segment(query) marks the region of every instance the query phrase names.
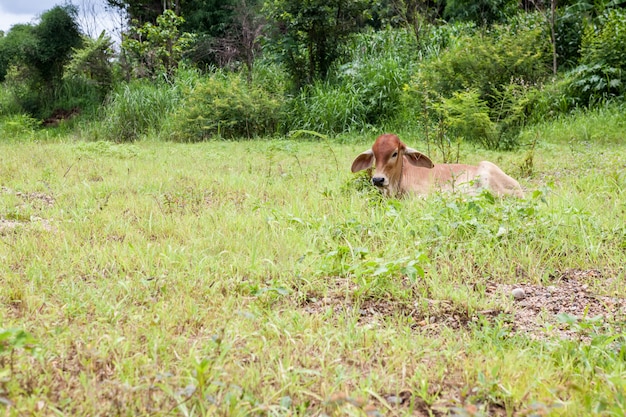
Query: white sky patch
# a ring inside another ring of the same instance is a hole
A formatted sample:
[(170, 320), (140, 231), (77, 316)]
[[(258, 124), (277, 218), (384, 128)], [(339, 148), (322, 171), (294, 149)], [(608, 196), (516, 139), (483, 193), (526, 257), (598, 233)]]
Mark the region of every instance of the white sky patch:
[(123, 20), (119, 10), (110, 10), (105, 7), (106, 1), (101, 0), (0, 0), (0, 30), (6, 34), (14, 24), (38, 24), (40, 15), (58, 5), (63, 6), (68, 4), (72, 4), (78, 7), (77, 23), (78, 23), (82, 32), (91, 37), (98, 37), (103, 29), (112, 37), (115, 42), (120, 39), (121, 28), (123, 27)]
[(18, 14), (7, 12), (1, 8), (0, 4), (0, 29), (6, 33), (13, 25), (21, 23), (33, 23), (35, 16), (31, 14)]

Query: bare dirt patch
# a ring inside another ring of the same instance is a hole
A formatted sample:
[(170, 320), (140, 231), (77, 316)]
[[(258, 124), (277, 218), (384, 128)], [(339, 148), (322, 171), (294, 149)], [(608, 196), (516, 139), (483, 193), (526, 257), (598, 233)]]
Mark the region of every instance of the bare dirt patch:
[[(381, 325), (389, 318), (395, 316), (409, 317), (413, 319), (415, 329), (435, 332), (443, 327), (458, 328), (464, 327), (469, 322), (477, 319), (479, 314), (485, 316), (493, 316), (499, 314), (501, 310), (488, 310), (470, 314), (466, 306), (462, 306), (449, 300), (422, 299), (406, 300), (375, 298), (358, 299), (352, 296), (359, 287), (348, 279), (343, 279), (333, 278), (334, 285), (325, 296), (311, 295), (302, 302), (301, 306), (305, 312), (312, 314), (326, 314), (330, 308), (334, 314), (341, 313), (358, 314), (360, 324), (373, 327)], [(411, 285), (406, 279), (398, 284), (407, 287)]]
[[(558, 274), (553, 285), (545, 286), (533, 284), (489, 284), (486, 290), (487, 296), (502, 298), (510, 297), (513, 301), (510, 307), (495, 308), (488, 310), (470, 312), (466, 307), (448, 300), (423, 299), (412, 301), (377, 299), (354, 300), (351, 296), (358, 287), (348, 279), (334, 279), (334, 287), (324, 296), (310, 296), (301, 302), (301, 309), (310, 314), (326, 314), (330, 309), (334, 314), (341, 313), (358, 314), (360, 324), (370, 326), (384, 325), (385, 320), (393, 316), (412, 317), (415, 330), (437, 333), (444, 327), (456, 329), (463, 328), (482, 317), (492, 321), (497, 317), (502, 319), (513, 334), (525, 334), (535, 339), (562, 338), (571, 338), (575, 336), (575, 332), (557, 318), (564, 314), (580, 319), (588, 319), (600, 316), (604, 320), (610, 322), (626, 322), (626, 298), (597, 294), (593, 289), (593, 283), (599, 280), (608, 280), (601, 271), (593, 270), (567, 270)], [(516, 299), (512, 294), (514, 289), (522, 289), (523, 297)]]
[[(54, 227), (52, 221), (38, 216), (20, 216), (22, 215), (3, 216), (0, 212), (0, 233), (12, 232), (18, 230), (20, 227), (30, 225), (38, 225), (42, 230), (49, 231), (53, 231)], [(18, 197), (24, 202), (16, 207), (21, 209), (28, 204), (41, 211), (42, 210), (54, 206), (55, 202), (54, 197), (48, 194), (40, 192), (29, 192), (15, 191), (6, 187), (0, 187), (0, 194), (10, 194)]]
[(626, 299), (617, 297), (596, 294), (591, 290), (590, 280), (607, 279), (599, 270), (566, 270), (560, 274), (555, 284), (547, 286), (532, 285), (528, 284), (520, 285), (510, 285), (506, 284), (494, 285), (488, 288), (488, 293), (510, 295), (515, 288), (523, 289), (524, 296), (514, 301), (511, 311), (511, 331), (518, 333), (523, 333), (535, 338), (546, 338), (556, 336), (562, 338), (572, 338), (575, 332), (557, 319), (558, 315), (565, 314), (579, 319), (599, 317), (611, 322), (622, 321), (626, 318)]

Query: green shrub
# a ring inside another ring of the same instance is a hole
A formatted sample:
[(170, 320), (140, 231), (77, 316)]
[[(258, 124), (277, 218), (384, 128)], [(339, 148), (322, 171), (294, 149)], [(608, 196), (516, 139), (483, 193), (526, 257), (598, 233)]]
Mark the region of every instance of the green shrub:
[(38, 120), (33, 118), (25, 114), (14, 114), (0, 118), (0, 138), (7, 140), (21, 138), (26, 136), (31, 138), (42, 123)]
[(624, 73), (621, 68), (616, 68), (600, 64), (596, 64), (591, 66), (585, 65), (581, 65), (571, 71), (569, 84), (567, 90), (568, 95), (576, 105), (589, 106), (611, 98), (621, 96), (624, 92)]
[(197, 83), (176, 115), (173, 124), (173, 136), (178, 139), (186, 141), (199, 141), (216, 136), (226, 138), (248, 138), (273, 134), (278, 130), (281, 117), (281, 105), (278, 99), (256, 83), (249, 83), (239, 74), (233, 74), (217, 72)]
[(605, 22), (598, 30), (594, 30), (590, 27), (583, 37), (581, 55), (581, 62), (586, 65), (600, 64), (604, 66), (622, 69), (626, 66), (626, 11), (616, 9), (612, 9), (607, 12), (604, 18)]
[(119, 85), (109, 97), (103, 108), (103, 112), (100, 122), (87, 129), (91, 140), (110, 140), (116, 142), (126, 142), (136, 140), (141, 136), (149, 133), (158, 131), (169, 114), (173, 113), (176, 109), (180, 100), (180, 89), (168, 83), (143, 80), (139, 80)]
[(580, 49), (583, 37), (585, 25), (584, 14), (572, 7), (568, 7), (559, 11), (555, 24), (555, 29), (556, 49), (559, 68), (570, 69), (577, 65), (580, 57)]
[(430, 89), (441, 94), (445, 97), (450, 97), (453, 92), (468, 89), (474, 89), (478, 91), (482, 99), (493, 105), (495, 92), (514, 80), (521, 80), (531, 84), (542, 80), (548, 76), (551, 61), (550, 46), (542, 28), (531, 23), (517, 27), (499, 26), (492, 31), (461, 38), (457, 43), (434, 59), (425, 61), (418, 75)]
[(458, 40), (463, 39), (476, 33), (479, 29), (474, 22), (469, 21), (467, 22), (458, 21), (436, 26), (430, 24), (425, 31), (424, 35), (419, 40), (419, 59), (426, 59), (433, 58), (439, 55), (448, 48), (454, 47)]
[(481, 25), (487, 25), (499, 22), (503, 22), (518, 12), (519, 8), (518, 1), (514, 0), (448, 0), (445, 2), (444, 19), (455, 21), (471, 21)]
[(79, 49), (74, 49), (70, 62), (66, 66), (64, 74), (64, 81), (73, 80), (89, 86), (98, 93), (98, 102), (101, 102), (112, 89), (114, 80), (112, 60), (114, 56), (113, 46), (113, 42), (110, 37), (105, 35), (104, 30), (97, 39), (85, 38), (83, 47)]
[(443, 98), (442, 101), (435, 106), (436, 111), (440, 114), (440, 119), (443, 120), (447, 131), (456, 138), (464, 139), (468, 139), (479, 142), (488, 148), (493, 149), (498, 148), (498, 143), (495, 123), (492, 122), (489, 116), (490, 109), (485, 101), (481, 100), (477, 91), (471, 90), (467, 91), (454, 92), (451, 98)]
[[(471, 36), (461, 36), (450, 44), (449, 48), (421, 64), (411, 82), (406, 85), (403, 100), (424, 126), (443, 125), (450, 134), (461, 136), (466, 140), (479, 142), (484, 146), (494, 149), (508, 149), (516, 146), (516, 138), (519, 131), (527, 122), (535, 97), (527, 95), (549, 76), (551, 58), (549, 41), (539, 15), (514, 18), (507, 26), (498, 25)], [(469, 129), (470, 123), (478, 123), (476, 129)], [(459, 118), (467, 118), (465, 123)]]
[(347, 46), (347, 61), (333, 68), (332, 75), (325, 81), (316, 82), (301, 91), (290, 103), (288, 115), (288, 128), (312, 130), (326, 134), (332, 134), (355, 131), (362, 131), (374, 125), (380, 125), (396, 118), (402, 111), (402, 88), (410, 79), (412, 73), (418, 62), (419, 46), (413, 33), (404, 29), (390, 29), (376, 32), (371, 31), (354, 35)]
[(362, 130), (367, 124), (367, 110), (360, 93), (354, 85), (346, 84), (332, 85), (328, 82), (317, 82), (304, 88), (298, 96), (291, 100), (286, 117), (286, 127), (290, 130), (310, 130), (325, 134), (331, 134)]
[(626, 90), (626, 12), (614, 9), (608, 11), (604, 17), (604, 25), (597, 29), (589, 26), (582, 40), (581, 57), (581, 65), (570, 72), (567, 94), (578, 105), (587, 106), (623, 95)]
[(50, 98), (49, 92), (42, 87), (43, 82), (37, 73), (26, 67), (11, 66), (8, 70), (2, 86), (5, 94), (11, 98), (6, 101), (6, 111), (13, 113), (26, 113), (39, 118), (42, 100)]

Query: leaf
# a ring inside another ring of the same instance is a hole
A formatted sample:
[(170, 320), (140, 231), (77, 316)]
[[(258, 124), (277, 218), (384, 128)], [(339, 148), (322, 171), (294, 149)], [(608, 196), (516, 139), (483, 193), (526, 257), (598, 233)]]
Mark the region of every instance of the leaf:
[(289, 396), (282, 396), (279, 403), (282, 408), (287, 409), (291, 408), (293, 401), (291, 397)]
[(570, 325), (574, 325), (578, 322), (578, 318), (575, 316), (565, 313), (561, 313), (556, 316), (559, 321), (566, 324)]

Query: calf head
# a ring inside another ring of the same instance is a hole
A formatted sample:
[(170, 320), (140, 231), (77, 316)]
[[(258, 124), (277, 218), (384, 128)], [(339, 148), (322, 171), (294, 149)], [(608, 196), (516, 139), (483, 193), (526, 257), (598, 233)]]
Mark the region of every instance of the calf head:
[(399, 191), (405, 161), (416, 167), (432, 168), (435, 166), (428, 157), (416, 150), (406, 146), (395, 134), (385, 134), (378, 137), (370, 150), (364, 152), (357, 156), (353, 163), (351, 168), (352, 172), (356, 172), (370, 168), (375, 160), (375, 169), (372, 179), (372, 184), (386, 192), (394, 193)]

